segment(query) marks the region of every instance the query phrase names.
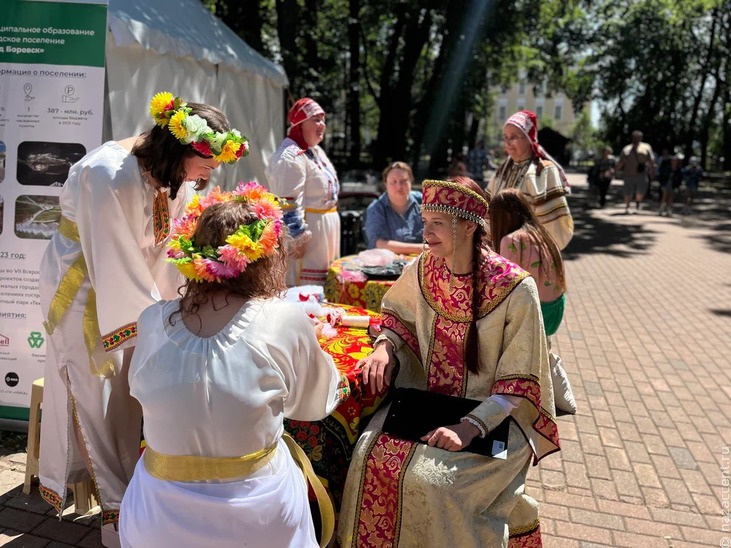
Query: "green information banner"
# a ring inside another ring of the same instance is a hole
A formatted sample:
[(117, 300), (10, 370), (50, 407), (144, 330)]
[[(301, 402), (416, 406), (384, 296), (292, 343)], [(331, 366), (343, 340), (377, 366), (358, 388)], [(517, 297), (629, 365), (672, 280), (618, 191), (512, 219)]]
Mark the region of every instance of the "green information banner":
[(44, 319), (40, 295), (41, 261), (50, 240), (57, 231), (61, 217), (60, 198), (71, 167), (86, 154), (101, 144), (104, 113), (105, 52), (107, 28), (107, 0), (0, 0), (0, 419), (27, 420), (33, 381), (43, 377), (50, 340), (43, 325)]
[(2, 16), (0, 20), (0, 63), (48, 64), (103, 67), (105, 62), (105, 50), (107, 6), (81, 3), (52, 2), (35, 0), (2, 0)]

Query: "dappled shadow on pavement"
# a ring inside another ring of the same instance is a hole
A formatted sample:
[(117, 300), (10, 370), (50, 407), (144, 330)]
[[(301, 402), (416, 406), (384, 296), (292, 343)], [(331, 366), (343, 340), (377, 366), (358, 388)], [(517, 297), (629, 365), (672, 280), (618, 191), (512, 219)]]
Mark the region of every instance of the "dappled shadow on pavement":
[(657, 231), (650, 228), (642, 222), (642, 216), (635, 216), (629, 217), (634, 221), (631, 225), (618, 221), (624, 217), (622, 209), (616, 209), (616, 214), (611, 203), (606, 207), (613, 213), (599, 216), (598, 212), (607, 210), (593, 208), (593, 200), (590, 195), (587, 188), (573, 188), (569, 203), (574, 221), (575, 229), (574, 235), (570, 243), (562, 252), (564, 260), (572, 260), (587, 254), (609, 254), (622, 257), (630, 257), (640, 254), (647, 253), (655, 242)]
[(731, 253), (731, 188), (721, 187), (704, 187), (695, 202), (692, 214), (683, 217), (681, 222), (684, 227), (707, 229), (706, 233), (698, 235), (699, 239), (705, 240), (710, 247), (720, 252)]

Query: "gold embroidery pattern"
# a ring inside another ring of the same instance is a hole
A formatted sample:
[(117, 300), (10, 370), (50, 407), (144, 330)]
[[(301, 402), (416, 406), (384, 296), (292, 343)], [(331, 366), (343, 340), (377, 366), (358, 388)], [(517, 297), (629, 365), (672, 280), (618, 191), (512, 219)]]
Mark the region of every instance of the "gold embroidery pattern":
[(484, 226), (485, 220), (488, 210), (488, 203), (482, 196), (467, 187), (455, 182), (436, 180), (424, 180), (423, 189), (422, 211), (440, 212), (466, 219), (473, 222)]
[(535, 520), (531, 525), (520, 530), (511, 530), (509, 539), (508, 548), (542, 548), (542, 539), (539, 520)]
[(356, 525), (354, 544), (361, 546), (398, 546), (402, 509), (402, 499), (404, 475), (416, 449), (417, 444), (381, 433), (377, 437), (369, 452), (362, 478), (359, 500), (360, 515)]
[(497, 394), (521, 396), (529, 400), (532, 405), (541, 410), (541, 388), (538, 380), (534, 378), (528, 379), (518, 376), (513, 375), (511, 376), (506, 376), (496, 380), (492, 389), (492, 394)]
[[(472, 275), (452, 275), (452, 288), (449, 287), (450, 274), (443, 260), (435, 258), (428, 251), (419, 258), (420, 280), (422, 295), (433, 310), (438, 314), (456, 322), (472, 322), (471, 306), (472, 300)], [(479, 273), (479, 285), (480, 293), (478, 318), (482, 318), (494, 310), (513, 290), (523, 279), (529, 276), (528, 272), (489, 249), (483, 249), (482, 267)]]
[(168, 199), (167, 193), (157, 190), (153, 202), (153, 224), (155, 240), (155, 245), (160, 245), (170, 234), (170, 217)]
[(466, 388), (466, 381), (464, 360), (465, 356), (465, 340), (469, 324), (455, 322), (443, 317), (438, 317), (434, 327), (433, 336), (434, 345), (429, 364), (428, 385), (428, 391), (455, 396), (461, 396)]
[[(495, 382), (492, 390), (492, 394), (504, 394), (513, 395), (526, 398), (538, 411), (538, 416), (532, 426), (533, 430), (551, 443), (556, 448), (542, 455), (541, 458), (559, 450), (560, 444), (558, 429), (556, 423), (545, 411), (541, 406), (540, 389), (540, 385), (538, 381), (534, 379), (527, 379), (514, 376), (500, 379)], [(534, 452), (534, 465), (538, 462)]]
[(421, 357), (420, 348), (416, 336), (410, 331), (408, 329), (404, 323), (394, 310), (383, 308), (381, 313), (382, 327), (387, 328), (392, 331), (407, 344), (417, 358), (421, 361)]

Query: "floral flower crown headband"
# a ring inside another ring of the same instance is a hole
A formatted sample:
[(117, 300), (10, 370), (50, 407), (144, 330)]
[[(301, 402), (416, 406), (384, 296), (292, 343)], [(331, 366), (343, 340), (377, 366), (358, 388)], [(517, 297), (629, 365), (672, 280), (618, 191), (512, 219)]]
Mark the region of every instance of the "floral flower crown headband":
[(184, 145), (190, 145), (200, 154), (220, 162), (230, 164), (234, 163), (240, 158), (247, 155), (249, 151), (248, 141), (237, 129), (232, 129), (226, 132), (216, 132), (211, 129), (205, 119), (197, 115), (190, 115), (191, 109), (180, 97), (175, 97), (169, 92), (161, 92), (154, 95), (150, 103), (150, 113), (157, 125), (163, 128), (168, 127), (171, 133)]
[[(271, 256), (279, 246), (279, 238), (282, 228), (282, 213), (278, 197), (270, 193), (262, 186), (254, 182), (245, 183), (241, 182), (233, 192), (222, 192), (218, 186), (205, 197), (195, 196), (187, 206), (183, 217), (174, 221), (172, 238), (168, 246), (167, 261), (175, 264), (182, 274), (188, 279), (199, 282), (219, 282), (223, 279), (236, 278), (244, 272), (249, 264), (263, 257)], [(205, 209), (214, 204), (226, 202), (238, 202), (247, 204), (249, 211), (256, 216), (256, 220), (248, 224), (240, 225), (237, 230), (226, 238), (225, 245), (215, 248), (210, 245), (198, 246), (193, 239), (200, 217)]]

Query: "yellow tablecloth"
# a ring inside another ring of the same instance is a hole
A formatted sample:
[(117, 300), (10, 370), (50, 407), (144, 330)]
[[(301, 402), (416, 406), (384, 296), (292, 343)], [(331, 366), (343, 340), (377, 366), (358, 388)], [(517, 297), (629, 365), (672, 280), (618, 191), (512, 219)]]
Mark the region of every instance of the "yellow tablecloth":
[(324, 289), (325, 298), (332, 303), (341, 303), (359, 307), (376, 312), (380, 312), (382, 298), (395, 281), (391, 280), (369, 280), (363, 281), (343, 280), (340, 275), (345, 264), (354, 260), (358, 255), (351, 255), (343, 257), (332, 262), (329, 267), (326, 278)]

